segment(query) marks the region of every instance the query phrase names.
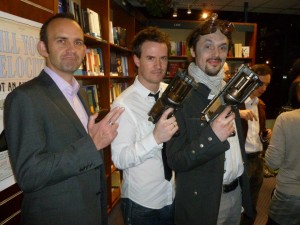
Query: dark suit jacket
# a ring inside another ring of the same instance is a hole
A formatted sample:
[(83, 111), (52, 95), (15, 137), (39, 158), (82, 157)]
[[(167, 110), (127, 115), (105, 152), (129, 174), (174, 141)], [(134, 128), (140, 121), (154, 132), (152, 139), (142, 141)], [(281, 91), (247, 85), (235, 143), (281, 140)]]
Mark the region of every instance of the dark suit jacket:
[[(167, 144), (167, 156), (170, 167), (176, 171), (175, 220), (176, 224), (181, 225), (215, 225), (217, 221), (223, 182), (224, 167), (225, 151), (230, 148), (229, 141), (221, 142), (216, 136), (207, 122), (200, 120), (201, 114), (204, 108), (208, 105), (209, 101), (207, 98), (210, 91), (205, 85), (200, 84), (198, 89), (193, 89), (185, 101), (182, 110), (177, 111), (175, 115), (179, 126), (180, 134), (178, 137), (173, 137)], [(246, 169), (240, 178), (240, 182), (242, 190), (242, 201), (244, 209), (249, 216), (252, 216), (252, 212), (248, 178), (246, 174)], [(239, 137), (243, 160), (245, 156), (244, 144), (241, 132), (241, 125), (238, 112), (235, 108), (237, 133)]]
[[(21, 215), (22, 224), (35, 225), (52, 225), (56, 224), (63, 225), (105, 225), (107, 220), (106, 211), (106, 192), (104, 166), (101, 152), (97, 150), (92, 140), (63, 94), (49, 75), (42, 71), (39, 76), (17, 88), (7, 96), (5, 103), (5, 110), (4, 119), (6, 136), (11, 163), (18, 184), (24, 193)], [(80, 91), (79, 96), (87, 112), (89, 108), (87, 102), (83, 97), (84, 92)]]

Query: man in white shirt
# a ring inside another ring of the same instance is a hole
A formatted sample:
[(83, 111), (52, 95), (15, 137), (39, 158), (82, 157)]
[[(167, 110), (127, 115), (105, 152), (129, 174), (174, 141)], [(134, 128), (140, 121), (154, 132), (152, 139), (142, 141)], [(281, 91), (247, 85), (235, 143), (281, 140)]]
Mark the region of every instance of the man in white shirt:
[(256, 206), (260, 189), (262, 185), (263, 181), (263, 151), (267, 144), (271, 136), (271, 130), (266, 128), (266, 120), (265, 103), (259, 98), (266, 90), (271, 80), (271, 76), (272, 72), (269, 66), (264, 64), (256, 64), (251, 68), (259, 77), (259, 78), (263, 83), (263, 85), (255, 89), (248, 99), (246, 99), (245, 103), (241, 105), (240, 110), (240, 115), (242, 119), (242, 123), (245, 140), (245, 148), (247, 157), (246, 159), (247, 167), (247, 171), (249, 178), (252, 203), (253, 210), (255, 214), (254, 218), (249, 218), (243, 214), (241, 221), (241, 225), (253, 225), (255, 221), (256, 211)]
[(166, 73), (168, 61), (168, 55), (170, 48), (168, 37), (164, 33), (153, 27), (149, 27), (137, 34), (132, 44), (133, 58), (138, 70), (137, 76), (133, 84), (122, 93), (113, 103), (112, 107), (121, 106), (126, 109), (119, 121), (118, 135), (112, 144), (112, 159), (116, 167), (123, 170), (122, 195), (122, 209), (125, 225), (173, 225), (173, 212), (174, 208), (173, 204), (174, 194), (174, 178), (170, 180), (165, 179), (164, 168), (162, 156), (163, 143), (169, 140), (175, 133), (178, 129), (177, 123), (175, 117), (168, 118), (168, 115), (174, 110), (171, 108), (165, 111), (158, 122), (154, 124), (148, 120), (148, 113), (154, 104), (156, 99), (155, 95), (161, 95), (167, 85), (161, 82)]

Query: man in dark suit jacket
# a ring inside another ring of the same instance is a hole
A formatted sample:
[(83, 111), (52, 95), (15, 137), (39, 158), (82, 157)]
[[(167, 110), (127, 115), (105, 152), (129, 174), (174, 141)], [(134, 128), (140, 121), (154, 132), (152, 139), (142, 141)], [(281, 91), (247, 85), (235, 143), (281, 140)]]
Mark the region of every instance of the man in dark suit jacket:
[(266, 150), (268, 144), (272, 133), (270, 129), (266, 129), (266, 118), (265, 103), (259, 98), (266, 90), (271, 81), (272, 70), (268, 65), (264, 64), (255, 64), (251, 69), (257, 74), (263, 85), (256, 88), (252, 93), (239, 108), (240, 115), (242, 119), (242, 123), (245, 145), (247, 168), (247, 173), (249, 177), (253, 211), (255, 216), (253, 218), (249, 218), (243, 214), (241, 221), (241, 225), (253, 225), (255, 221), (256, 213), (256, 207), (260, 190), (263, 183), (264, 171), (264, 162), (263, 158), (264, 152), (263, 150)]
[(187, 42), (194, 61), (189, 65), (188, 72), (199, 84), (198, 89), (193, 89), (183, 104), (182, 110), (178, 110), (175, 114), (180, 133), (178, 137), (172, 138), (167, 144), (167, 156), (170, 167), (176, 171), (175, 220), (175, 224), (182, 225), (239, 225), (242, 207), (251, 218), (252, 212), (249, 189), (249, 183), (243, 163), (245, 156), (241, 124), (237, 109), (227, 106), (216, 119), (208, 122), (201, 119), (201, 113), (213, 98), (220, 92), (221, 88), (225, 86), (223, 66), (226, 59), (231, 38), (232, 25), (227, 21), (219, 20), (214, 16), (195, 29), (188, 37)]
[(96, 114), (89, 117), (89, 106), (86, 98), (78, 83), (73, 76), (73, 72), (79, 67), (85, 55), (84, 35), (78, 23), (68, 14), (58, 14), (43, 24), (40, 34), (40, 41), (37, 46), (39, 52), (46, 60), (46, 66), (39, 76), (17, 88), (7, 96), (5, 103), (4, 123), (9, 154), (13, 170), (18, 184), (23, 191), (24, 195), (21, 212), (21, 224), (36, 225), (103, 225), (107, 225), (106, 202), (106, 188), (104, 166), (101, 149), (110, 144), (117, 134), (116, 130), (118, 125), (114, 123), (122, 112), (120, 108), (110, 112), (100, 123), (95, 123)]

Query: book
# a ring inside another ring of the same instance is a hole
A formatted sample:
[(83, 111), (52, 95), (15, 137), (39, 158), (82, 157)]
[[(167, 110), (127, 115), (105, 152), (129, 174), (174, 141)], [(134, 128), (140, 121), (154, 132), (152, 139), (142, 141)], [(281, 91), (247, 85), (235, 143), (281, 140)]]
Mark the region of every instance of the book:
[(113, 28), (113, 44), (118, 45), (119, 45), (119, 40), (118, 36), (117, 27), (113, 27), (112, 30)]
[(110, 51), (110, 75), (113, 76), (118, 76), (118, 64), (117, 57), (118, 57), (116, 52), (112, 51), (111, 53)]
[(98, 89), (97, 85), (83, 85), (82, 87), (87, 93), (89, 101), (90, 109), (90, 111), (93, 115), (93, 113), (98, 112), (100, 111), (99, 96)]
[(127, 32), (126, 28), (120, 27), (116, 27), (117, 37), (118, 41), (118, 45), (122, 47), (127, 47), (127, 34), (126, 34)]
[(171, 50), (170, 55), (172, 56), (176, 56), (176, 50), (177, 52), (176, 47), (176, 42), (174, 41), (170, 41)]
[(242, 57), (242, 44), (240, 43), (235, 43), (234, 46), (234, 57), (239, 57), (237, 58)]
[(122, 59), (122, 56), (118, 55), (117, 56), (116, 60), (117, 62), (117, 72), (118, 76), (123, 76), (124, 74), (124, 63)]
[(84, 33), (86, 34), (90, 34), (89, 22), (88, 13), (86, 8), (83, 8), (81, 9), (82, 13), (82, 28)]
[(88, 48), (87, 50), (86, 48), (86, 67), (87, 75), (90, 75), (88, 76), (94, 75), (93, 66), (94, 64), (93, 59), (94, 61), (93, 53), (92, 49)]
[(58, 13), (63, 13), (67, 11), (67, 4), (66, 0), (58, 0)]
[(81, 27), (82, 27), (82, 13), (81, 8), (79, 4), (75, 2), (73, 2), (73, 6), (74, 12), (73, 12), (75, 20), (78, 22)]
[(128, 61), (126, 56), (121, 56), (122, 64), (123, 76), (129, 76), (128, 69)]
[(87, 8), (88, 19), (89, 23), (89, 28), (90, 32), (89, 34), (94, 37), (97, 38), (101, 39), (101, 33), (100, 22), (99, 15), (98, 13), (94, 11), (89, 8)]
[(114, 40), (113, 27), (113, 22), (111, 21), (109, 21), (109, 42), (113, 44), (114, 44)]
[(96, 48), (97, 52), (99, 56), (100, 62), (100, 68), (99, 75), (104, 75), (104, 65), (103, 56), (101, 48)]

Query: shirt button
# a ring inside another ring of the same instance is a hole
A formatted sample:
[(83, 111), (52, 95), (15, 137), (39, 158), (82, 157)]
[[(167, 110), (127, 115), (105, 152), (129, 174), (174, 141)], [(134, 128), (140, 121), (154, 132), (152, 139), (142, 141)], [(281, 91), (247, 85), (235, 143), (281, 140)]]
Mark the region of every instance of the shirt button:
[(200, 148), (203, 148), (205, 146), (202, 144), (200, 144)]
[(226, 172), (226, 170), (224, 170), (224, 175)]
[(212, 141), (212, 137), (208, 137), (208, 140), (211, 141)]

